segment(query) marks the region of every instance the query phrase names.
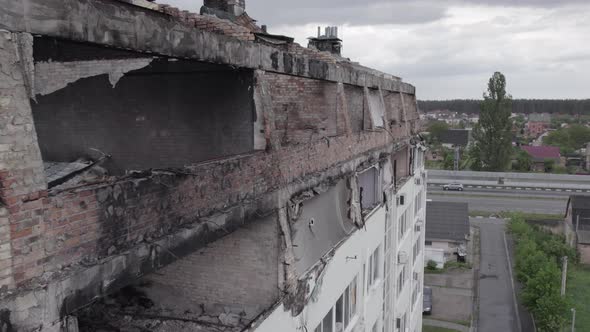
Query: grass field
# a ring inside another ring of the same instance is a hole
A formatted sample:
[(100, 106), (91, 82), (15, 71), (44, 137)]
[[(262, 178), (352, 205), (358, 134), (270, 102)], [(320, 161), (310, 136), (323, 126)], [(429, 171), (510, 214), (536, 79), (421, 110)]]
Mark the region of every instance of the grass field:
[(590, 267), (584, 266), (575, 266), (571, 268), (568, 279), (567, 293), (573, 306), (576, 310), (576, 331), (590, 331)]
[(425, 332), (458, 332), (455, 330), (445, 328), (429, 326), (424, 325), (422, 331)]

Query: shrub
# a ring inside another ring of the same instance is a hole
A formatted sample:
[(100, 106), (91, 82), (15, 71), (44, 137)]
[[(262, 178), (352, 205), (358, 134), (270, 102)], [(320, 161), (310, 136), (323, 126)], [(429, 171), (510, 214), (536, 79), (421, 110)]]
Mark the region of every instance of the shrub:
[(427, 270), (433, 271), (437, 270), (437, 264), (434, 260), (430, 260), (428, 261), (426, 266)]
[(565, 299), (560, 296), (561, 271), (558, 265), (562, 256), (566, 256), (575, 261), (577, 257), (575, 250), (566, 244), (563, 238), (542, 230), (538, 227), (529, 225), (520, 214), (513, 214), (508, 226), (508, 230), (516, 239), (515, 263), (516, 277), (523, 283), (522, 302), (532, 312), (535, 317), (539, 331), (558, 331), (565, 321), (567, 304)]

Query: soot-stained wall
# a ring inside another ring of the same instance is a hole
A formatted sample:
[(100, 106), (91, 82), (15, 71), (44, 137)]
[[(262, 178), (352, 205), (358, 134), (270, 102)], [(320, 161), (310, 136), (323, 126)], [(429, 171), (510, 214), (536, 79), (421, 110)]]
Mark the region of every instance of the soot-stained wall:
[(33, 103), (33, 113), (43, 159), (47, 161), (72, 161), (82, 157), (96, 156), (92, 149), (97, 149), (113, 157), (104, 165), (115, 174), (131, 169), (138, 170), (152, 168), (179, 167), (202, 161), (248, 152), (253, 149), (253, 126), (254, 116), (252, 92), (253, 76), (252, 71), (243, 71), (210, 65), (202, 65), (185, 61), (171, 61), (159, 59), (145, 68), (130, 72), (121, 78), (113, 89), (108, 74), (81, 79), (60, 90), (44, 96), (37, 96), (37, 103)]

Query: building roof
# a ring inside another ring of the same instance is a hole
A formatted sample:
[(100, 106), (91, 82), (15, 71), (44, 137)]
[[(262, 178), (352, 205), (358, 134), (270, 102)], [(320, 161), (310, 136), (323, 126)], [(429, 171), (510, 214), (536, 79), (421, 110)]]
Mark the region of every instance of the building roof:
[(559, 148), (551, 146), (522, 146), (521, 148), (526, 152), (536, 161), (542, 161), (548, 159), (558, 159), (561, 157)]
[(451, 144), (457, 146), (467, 146), (469, 141), (469, 130), (461, 129), (452, 129), (445, 131), (440, 134), (440, 139), (441, 143), (446, 144)]
[(570, 195), (568, 204), (571, 204), (572, 208), (575, 209), (583, 209), (590, 210), (590, 196), (582, 195)]
[(470, 232), (468, 207), (468, 203), (452, 202), (427, 202), (426, 209), (426, 239), (431, 240), (435, 239), (440, 240), (444, 240), (463, 241)]

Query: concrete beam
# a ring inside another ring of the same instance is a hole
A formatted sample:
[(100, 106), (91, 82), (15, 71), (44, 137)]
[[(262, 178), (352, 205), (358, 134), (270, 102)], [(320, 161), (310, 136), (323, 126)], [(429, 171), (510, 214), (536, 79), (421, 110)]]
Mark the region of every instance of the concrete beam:
[(286, 52), (276, 48), (253, 42), (239, 40), (228, 36), (202, 31), (175, 17), (160, 12), (123, 2), (108, 0), (5, 0), (0, 3), (0, 29), (6, 29), (13, 32), (22, 32), (59, 38), (80, 42), (85, 42), (142, 52), (256, 69), (369, 87), (380, 87), (385, 90), (415, 94), (415, 89), (412, 85), (402, 82), (395, 77), (346, 62), (333, 63), (321, 60), (312, 59), (308, 56)]

